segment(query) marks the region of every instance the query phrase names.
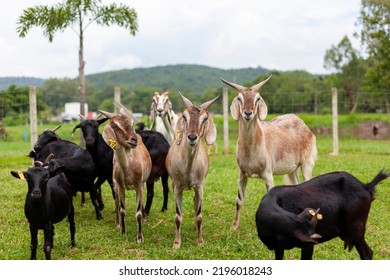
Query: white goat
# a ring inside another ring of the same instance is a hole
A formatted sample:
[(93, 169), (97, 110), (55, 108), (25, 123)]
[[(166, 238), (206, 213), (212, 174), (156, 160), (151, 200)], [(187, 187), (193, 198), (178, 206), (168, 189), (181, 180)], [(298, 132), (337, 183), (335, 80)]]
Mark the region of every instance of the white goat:
[(232, 102), (230, 109), (233, 119), (239, 122), (239, 134), (236, 149), (236, 156), (238, 165), (240, 170), (238, 182), (238, 193), (236, 203), (236, 211), (232, 229), (237, 229), (239, 225), (239, 215), (244, 202), (245, 191), (247, 183), (248, 177), (254, 178), (259, 177), (265, 181), (267, 191), (274, 186), (273, 174), (286, 174), (292, 184), (298, 184), (298, 169), (301, 168), (302, 174), (305, 181), (311, 178), (315, 160), (317, 155), (316, 138), (312, 132), (300, 118), (293, 114), (289, 114), (278, 117), (268, 122), (263, 121), (267, 115), (267, 106), (260, 94), (259, 90), (271, 77), (249, 88), (229, 82), (223, 79), (221, 80), (238, 91), (237, 95)]
[(202, 143), (201, 138), (204, 138), (207, 144), (211, 145), (215, 142), (217, 133), (216, 128), (210, 115), (208, 109), (217, 99), (217, 97), (199, 106), (194, 106), (191, 101), (180, 94), (182, 98), (185, 108), (178, 122), (178, 136), (174, 143), (170, 147), (166, 160), (166, 165), (168, 172), (171, 177), (173, 186), (176, 209), (176, 215), (175, 220), (176, 228), (175, 232), (174, 249), (180, 248), (181, 244), (182, 204), (183, 190), (194, 188), (195, 193), (194, 200), (195, 222), (195, 228), (197, 232), (197, 241), (199, 245), (203, 245), (202, 228), (202, 209), (204, 185), (204, 181), (208, 171), (209, 164), (209, 160), (207, 152)]
[(171, 145), (175, 138), (176, 126), (177, 122), (179, 118), (177, 114), (172, 110), (172, 104), (169, 99), (168, 92), (161, 93), (155, 92), (152, 103), (150, 112), (151, 114), (151, 118), (152, 122), (150, 128), (152, 129), (156, 121), (156, 131), (161, 132)]
[[(137, 232), (137, 243), (143, 242), (142, 223), (143, 216), (144, 218), (142, 197), (143, 193), (143, 186), (150, 174), (152, 165), (150, 156), (148, 151), (144, 145), (140, 136), (136, 134), (133, 125), (133, 120), (125, 114), (122, 108), (118, 114), (111, 113), (99, 110), (103, 114), (111, 121), (104, 128), (102, 136), (106, 143), (114, 150), (113, 163), (113, 182), (115, 194), (116, 218), (116, 225), (121, 228), (121, 233), (123, 236), (126, 232), (124, 218), (126, 213), (125, 202), (125, 193), (126, 189), (135, 189), (136, 195), (136, 210)], [(121, 217), (121, 221), (119, 223), (119, 213)]]

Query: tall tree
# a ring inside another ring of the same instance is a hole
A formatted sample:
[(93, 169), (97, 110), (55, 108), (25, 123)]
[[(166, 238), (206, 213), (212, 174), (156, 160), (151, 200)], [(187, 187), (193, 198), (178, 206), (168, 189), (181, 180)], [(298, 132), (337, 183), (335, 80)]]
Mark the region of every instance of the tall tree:
[(78, 69), (79, 77), (80, 114), (85, 115), (84, 105), (86, 101), (85, 82), (85, 76), (84, 69), (85, 65), (84, 56), (84, 38), (86, 29), (93, 23), (104, 26), (108, 26), (115, 24), (128, 30), (131, 35), (135, 35), (137, 28), (137, 15), (135, 10), (123, 4), (118, 4), (114, 3), (107, 5), (102, 5), (101, 0), (66, 0), (52, 6), (42, 5), (38, 5), (24, 10), (17, 23), (17, 32), (20, 37), (25, 37), (30, 29), (35, 26), (43, 28), (43, 35), (49, 39), (49, 43), (53, 41), (54, 35), (58, 31), (62, 32), (69, 27), (75, 31), (78, 37), (79, 43), (79, 47), (78, 52), (79, 56), (79, 65)]
[(344, 36), (337, 46), (332, 45), (331, 48), (326, 51), (324, 58), (324, 67), (327, 69), (334, 69), (338, 73), (334, 76), (337, 84), (338, 84), (343, 88), (345, 97), (348, 101), (349, 106), (349, 110), (352, 114), (356, 110), (357, 106), (358, 92), (362, 85), (364, 80), (364, 76), (366, 72), (366, 64), (363, 58), (359, 55), (358, 51), (354, 49), (348, 37), (349, 36)]
[(390, 88), (390, 0), (362, 0), (359, 21), (362, 27), (360, 34), (362, 44), (366, 46), (369, 57), (369, 67), (367, 77), (371, 85), (376, 85), (376, 90), (389, 92)]

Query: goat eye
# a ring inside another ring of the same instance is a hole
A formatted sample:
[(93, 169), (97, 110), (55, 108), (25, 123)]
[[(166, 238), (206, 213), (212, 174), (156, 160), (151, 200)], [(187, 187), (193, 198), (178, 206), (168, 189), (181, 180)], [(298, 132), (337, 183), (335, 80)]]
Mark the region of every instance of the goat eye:
[(115, 123), (111, 123), (111, 127), (114, 129), (118, 128), (118, 127)]

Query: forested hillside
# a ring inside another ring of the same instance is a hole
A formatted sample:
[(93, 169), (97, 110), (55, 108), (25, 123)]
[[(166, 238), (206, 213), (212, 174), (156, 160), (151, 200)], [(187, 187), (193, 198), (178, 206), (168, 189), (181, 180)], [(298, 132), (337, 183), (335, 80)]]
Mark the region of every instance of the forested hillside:
[(107, 72), (89, 75), (86, 78), (87, 82), (96, 88), (101, 89), (109, 85), (124, 87), (130, 90), (134, 90), (138, 88), (157, 88), (161, 90), (168, 89), (172, 89), (183, 92), (187, 91), (199, 95), (206, 90), (210, 88), (217, 88), (222, 86), (220, 77), (243, 84), (252, 81), (260, 75), (269, 71), (261, 67), (253, 68), (229, 69), (227, 70), (199, 65), (190, 65), (182, 64), (176, 65), (161, 66), (146, 68), (139, 68)]

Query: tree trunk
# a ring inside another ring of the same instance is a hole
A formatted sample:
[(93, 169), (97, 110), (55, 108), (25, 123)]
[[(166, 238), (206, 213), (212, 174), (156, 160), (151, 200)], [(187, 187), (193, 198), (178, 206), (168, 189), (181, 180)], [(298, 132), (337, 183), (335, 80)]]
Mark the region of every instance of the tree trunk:
[[(85, 107), (86, 98), (85, 85), (85, 76), (84, 69), (85, 63), (84, 59), (83, 40), (83, 33), (82, 20), (80, 20), (80, 24), (79, 29), (80, 27), (79, 40), (79, 66), (78, 70), (79, 74), (79, 93), (80, 111), (80, 115), (86, 116)], [(81, 130), (80, 131), (80, 136), (79, 138), (80, 146), (84, 147), (85, 143)]]

